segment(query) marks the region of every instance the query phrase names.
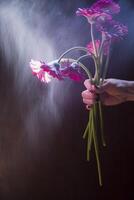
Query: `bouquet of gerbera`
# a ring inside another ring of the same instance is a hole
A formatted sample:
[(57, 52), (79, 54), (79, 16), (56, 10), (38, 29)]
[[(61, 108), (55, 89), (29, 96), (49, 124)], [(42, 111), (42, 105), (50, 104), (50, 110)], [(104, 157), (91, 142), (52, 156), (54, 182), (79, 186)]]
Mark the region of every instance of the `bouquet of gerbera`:
[[(38, 61), (31, 60), (30, 65), (32, 69), (34, 75), (38, 77), (41, 81), (46, 83), (50, 82), (54, 78), (61, 80), (63, 80), (68, 77), (76, 81), (79, 81), (84, 78), (83, 74), (81, 70), (82, 68), (88, 76), (90, 82), (96, 86), (96, 87), (100, 87), (103, 83), (107, 72), (110, 54), (111, 45), (116, 41), (121, 40), (129, 32), (126, 26), (118, 22), (113, 19), (113, 15), (120, 13), (120, 6), (112, 0), (100, 0), (95, 3), (89, 8), (79, 8), (76, 13), (78, 16), (82, 16), (86, 17), (89, 24), (90, 24), (91, 42), (85, 47), (74, 47), (70, 49), (65, 52), (56, 60), (49, 63)], [(101, 103), (98, 99), (89, 112), (89, 120), (83, 136), (83, 138), (87, 138), (87, 160), (89, 160), (90, 156), (91, 145), (93, 144), (94, 146), (98, 170), (99, 184), (102, 185), (101, 171), (100, 164), (98, 142), (97, 131), (97, 127), (99, 127), (103, 146), (106, 146), (103, 134), (103, 127), (102, 110)], [(90, 71), (90, 69), (85, 66), (81, 61), (89, 56), (94, 62), (95, 72), (93, 75)], [(65, 57), (70, 51), (75, 51), (80, 50), (84, 52), (84, 55), (76, 59), (69, 58)], [(97, 31), (98, 35), (96, 38), (93, 31)]]

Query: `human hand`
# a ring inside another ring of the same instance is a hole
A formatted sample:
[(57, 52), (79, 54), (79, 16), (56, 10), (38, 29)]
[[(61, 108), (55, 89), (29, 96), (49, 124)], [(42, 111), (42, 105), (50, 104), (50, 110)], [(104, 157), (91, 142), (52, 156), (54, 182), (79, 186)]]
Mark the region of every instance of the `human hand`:
[(83, 102), (87, 105), (87, 109), (90, 109), (92, 106), (96, 101), (97, 94), (98, 94), (101, 102), (105, 105), (116, 105), (124, 102), (128, 100), (129, 100), (129, 93), (128, 91), (130, 87), (130, 82), (125, 80), (113, 79), (106, 79), (103, 84), (100, 88), (96, 88), (93, 84), (91, 84), (88, 78), (87, 80), (85, 80), (84, 84), (87, 89), (88, 90), (83, 91), (82, 94)]
[(84, 84), (87, 89), (82, 92), (81, 94), (83, 99), (83, 103), (87, 104), (86, 105), (86, 107), (89, 111), (90, 109), (96, 101), (97, 97), (97, 91), (95, 90), (97, 90), (95, 86), (96, 85), (91, 84), (90, 80), (88, 79), (84, 81)]

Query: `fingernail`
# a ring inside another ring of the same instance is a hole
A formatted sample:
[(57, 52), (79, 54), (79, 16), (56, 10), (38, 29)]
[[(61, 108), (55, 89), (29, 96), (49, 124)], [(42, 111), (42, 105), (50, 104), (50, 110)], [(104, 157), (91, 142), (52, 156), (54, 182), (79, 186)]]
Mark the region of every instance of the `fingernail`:
[(90, 110), (91, 108), (91, 106), (87, 105), (86, 104), (86, 109)]

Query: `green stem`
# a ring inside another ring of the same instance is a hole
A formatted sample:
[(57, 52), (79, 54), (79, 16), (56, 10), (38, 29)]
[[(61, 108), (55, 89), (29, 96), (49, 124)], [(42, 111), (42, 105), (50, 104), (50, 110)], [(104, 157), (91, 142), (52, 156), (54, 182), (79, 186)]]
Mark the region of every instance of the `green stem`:
[(97, 86), (99, 83), (99, 72), (98, 63), (98, 59), (96, 58), (94, 59), (95, 69), (94, 82)]
[(93, 127), (94, 129), (93, 120), (93, 109), (90, 114), (91, 115), (90, 126), (88, 131), (88, 135), (87, 146), (87, 159), (89, 162), (90, 158), (90, 153), (92, 141), (93, 135)]
[(87, 53), (88, 52), (87, 48), (83, 47), (74, 47), (72, 48), (71, 48), (66, 51), (59, 57), (58, 62), (59, 63), (62, 58), (68, 53), (74, 50), (79, 50), (83, 51)]
[[(97, 164), (98, 174), (99, 178), (99, 182), (100, 186), (102, 186), (102, 182), (101, 169), (100, 165), (99, 152), (98, 143), (96, 133), (96, 129), (94, 126), (94, 128), (93, 131), (94, 129), (93, 134), (93, 138), (95, 151)], [(93, 108), (94, 110), (94, 123), (93, 123), (95, 126), (96, 116), (96, 106), (95, 104)]]
[(104, 69), (102, 76), (101, 84), (103, 84), (105, 78), (107, 73), (108, 67), (110, 56), (110, 47), (111, 41), (110, 39), (109, 50), (106, 61)]
[(102, 36), (101, 44), (99, 50), (99, 51), (98, 55), (99, 53), (99, 62), (100, 70), (99, 68), (100, 72), (100, 78), (102, 73), (103, 59), (103, 52), (104, 42), (105, 40), (103, 34)]
[(91, 84), (92, 82), (92, 75), (88, 69), (81, 63), (79, 61), (78, 65), (79, 64), (81, 68), (85, 71), (88, 76), (89, 80), (90, 78)]
[(78, 58), (77, 61), (78, 62), (80, 62), (81, 59), (82, 61), (82, 59), (90, 56), (91, 55), (87, 54), (85, 55), (84, 55)]
[(100, 118), (99, 116), (100, 120), (100, 124), (101, 134), (101, 138), (103, 146), (106, 146), (106, 143), (104, 138), (104, 134), (103, 121), (102, 108), (101, 102), (99, 100), (98, 104), (99, 108), (99, 114)]
[(102, 54), (103, 50), (104, 42), (105, 40), (103, 35), (102, 34), (101, 44), (99, 50), (99, 54), (98, 52), (99, 56)]
[(91, 37), (94, 50), (95, 54), (95, 57), (98, 57), (98, 54), (95, 42), (93, 30), (93, 24), (91, 22)]
[(99, 84), (99, 76), (100, 78), (99, 73), (100, 75), (99, 70), (99, 57), (96, 46), (94, 37), (93, 28), (93, 24), (91, 24), (91, 36), (93, 47), (95, 54), (94, 62), (95, 66), (95, 72), (94, 79), (97, 85)]
[(89, 127), (89, 121), (83, 135), (83, 139), (85, 139), (87, 135)]
[(107, 73), (109, 61), (110, 56), (110, 52), (109, 52), (107, 57), (104, 69), (102, 76), (101, 84), (103, 84), (105, 78)]
[(85, 139), (87, 135), (90, 125), (91, 117), (91, 112), (89, 110), (89, 120), (86, 128), (83, 135), (83, 139)]
[[(96, 72), (98, 72), (97, 59), (93, 54), (91, 56), (94, 61), (95, 67), (95, 71), (97, 74), (95, 74), (95, 78), (93, 79), (98, 80), (97, 76), (98, 77), (98, 73)], [(90, 56), (89, 53), (88, 55), (84, 55), (79, 58), (78, 58), (77, 62), (78, 62), (82, 59), (86, 57)], [(97, 80), (97, 82), (98, 82), (98, 81)]]

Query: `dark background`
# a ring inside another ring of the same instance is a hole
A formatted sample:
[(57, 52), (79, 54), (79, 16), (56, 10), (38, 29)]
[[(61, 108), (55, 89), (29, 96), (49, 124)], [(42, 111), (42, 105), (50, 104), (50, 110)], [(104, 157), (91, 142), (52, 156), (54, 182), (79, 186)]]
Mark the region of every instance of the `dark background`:
[[(50, 112), (51, 103), (45, 103), (49, 90), (49, 86), (43, 84), (33, 77), (29, 68), (26, 71), (21, 68), (15, 67), (19, 64), (22, 68), (28, 62), (23, 55), (23, 61), (18, 61), (18, 57), (21, 53), (16, 51), (13, 41), (9, 44), (9, 48), (12, 53), (12, 59), (8, 62), (2, 44), (0, 51), (0, 200), (5, 200), (12, 199), (16, 200), (23, 199), (23, 200), (44, 199), (48, 200), (53, 199), (71, 200), (106, 199), (112, 200), (133, 199), (134, 159), (134, 102), (128, 102), (117, 106), (109, 107), (103, 107), (105, 135), (108, 147), (104, 148), (100, 147), (100, 151), (103, 179), (103, 186), (99, 187), (97, 174), (96, 161), (94, 155), (94, 148), (92, 152), (91, 160), (88, 164), (86, 160), (86, 142), (81, 138), (88, 119), (88, 114), (82, 102), (81, 96), (81, 92), (84, 88), (83, 83), (76, 83), (68, 81), (61, 82), (59, 90), (54, 90), (53, 99), (57, 108), (56, 113)], [(70, 1), (51, 0), (47, 1), (42, 0), (37, 3), (37, 12), (41, 11), (42, 15), (46, 17), (44, 10), (50, 13), (55, 9), (52, 16), (51, 27), (48, 23), (46, 32), (53, 42), (58, 55), (66, 49), (75, 45), (86, 45), (88, 41), (88, 26), (86, 22), (83, 18), (76, 19), (74, 16), (75, 10), (79, 7), (86, 7), (95, 1), (78, 0)], [(128, 25), (129, 31), (128, 37), (123, 41), (113, 47), (108, 74), (107, 77), (110, 77), (129, 80), (134, 80), (134, 60), (133, 47), (134, 41), (133, 37), (134, 31), (133, 19), (134, 5), (133, 1), (127, 1), (130, 6), (125, 6), (124, 1), (120, 1), (122, 8), (122, 15), (118, 18)], [(35, 1), (21, 1), (27, 4), (26, 15)], [(71, 21), (71, 28), (64, 23), (66, 20)], [(0, 37), (1, 41), (9, 39), (5, 32), (5, 37)], [(22, 74), (29, 73), (28, 79), (24, 79)], [(76, 30), (71, 19), (72, 17), (77, 25)], [(72, 44), (68, 39), (71, 33), (72, 30)], [(66, 37), (66, 42), (64, 43), (59, 39)], [(66, 28), (67, 32), (61, 33), (62, 28)], [(59, 83), (55, 82), (56, 88), (59, 87)], [(12, 1), (6, 1), (10, 4)], [(26, 82), (20, 85), (21, 82)], [(67, 84), (69, 86), (67, 91)]]

